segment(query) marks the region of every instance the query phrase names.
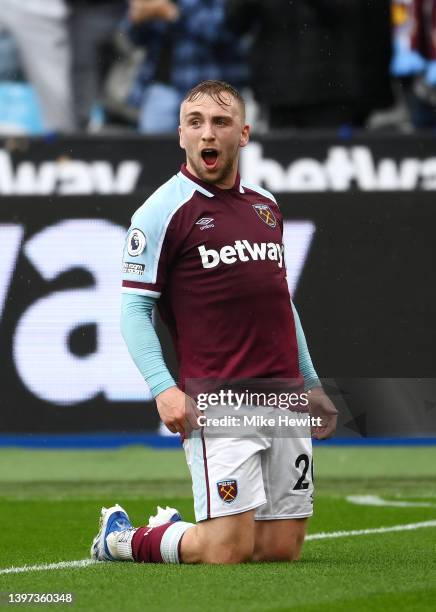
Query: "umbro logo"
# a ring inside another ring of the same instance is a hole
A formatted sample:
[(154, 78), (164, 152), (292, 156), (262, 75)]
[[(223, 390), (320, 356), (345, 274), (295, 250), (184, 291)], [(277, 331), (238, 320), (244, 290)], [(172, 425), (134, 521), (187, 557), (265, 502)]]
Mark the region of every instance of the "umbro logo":
[(196, 222), (196, 225), (199, 225), (201, 230), (209, 229), (214, 227), (214, 220), (213, 218), (203, 217)]

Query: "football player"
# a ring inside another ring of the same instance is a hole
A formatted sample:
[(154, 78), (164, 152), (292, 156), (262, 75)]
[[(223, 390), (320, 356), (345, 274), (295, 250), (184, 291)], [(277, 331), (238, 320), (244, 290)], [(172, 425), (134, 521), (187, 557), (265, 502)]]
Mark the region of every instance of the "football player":
[[(156, 400), (159, 416), (171, 432), (179, 432), (184, 440), (184, 447), (192, 478), (196, 524), (185, 522), (175, 508), (160, 509), (145, 527), (133, 528), (123, 507), (102, 508), (100, 530), (91, 547), (91, 555), (95, 560), (179, 563), (237, 563), (249, 561), (291, 561), (299, 558), (313, 504), (313, 488), (311, 435), (318, 438), (330, 437), (336, 426), (336, 409), (323, 391), (311, 360), (298, 316), (289, 294), (283, 255), (283, 220), (274, 195), (241, 179), (238, 172), (239, 152), (248, 143), (250, 127), (245, 122), (244, 100), (232, 86), (218, 81), (205, 81), (190, 91), (181, 105), (179, 135), (187, 159), (181, 170), (151, 195), (133, 216), (124, 252), (122, 331), (130, 353)], [(310, 430), (309, 426), (297, 435), (208, 436), (207, 427), (199, 427), (200, 412), (188, 386), (189, 381), (212, 381), (291, 381), (288, 388), (297, 393), (308, 392), (309, 401), (291, 409), (297, 414), (307, 411), (314, 417), (322, 417), (321, 425)], [(179, 363), (179, 377), (177, 385), (164, 363), (160, 344), (152, 323), (152, 312), (156, 304), (173, 337)]]

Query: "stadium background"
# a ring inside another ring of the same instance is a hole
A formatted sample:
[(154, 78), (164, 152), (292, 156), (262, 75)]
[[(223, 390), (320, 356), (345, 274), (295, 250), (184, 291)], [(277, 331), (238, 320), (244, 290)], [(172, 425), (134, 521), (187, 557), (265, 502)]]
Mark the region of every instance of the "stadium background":
[[(339, 437), (429, 436), (436, 435), (434, 362), (435, 326), (434, 244), (436, 172), (433, 135), (340, 138), (331, 134), (308, 134), (255, 137), (242, 155), (241, 174), (275, 192), (284, 215), (289, 288), (301, 313), (313, 359), (334, 400), (343, 404)], [(121, 250), (131, 214), (159, 184), (176, 171), (183, 157), (174, 137), (94, 137), (4, 140), (0, 149), (0, 253), (0, 291), (2, 375), (0, 425), (2, 444), (38, 444), (39, 438), (25, 434), (75, 434), (77, 444), (88, 444), (78, 434), (112, 433), (112, 445), (122, 443), (122, 436), (159, 434), (159, 422), (146, 387), (128, 356), (118, 329)], [(165, 329), (156, 321), (164, 340), (165, 354), (175, 374), (178, 368)], [(111, 444), (107, 434), (100, 444)], [(41, 437), (41, 444), (50, 444), (49, 438)], [(99, 444), (95, 435), (88, 443)], [(178, 444), (168, 438), (163, 444)]]
[[(300, 563), (227, 566), (168, 566), (92, 563), (88, 556), (101, 505), (123, 504), (135, 525), (145, 524), (158, 504), (176, 507), (189, 522), (194, 520), (190, 477), (178, 437), (164, 435), (146, 388), (128, 356), (119, 331), (121, 250), (132, 213), (184, 160), (174, 135), (140, 136), (137, 111), (129, 105), (129, 91), (148, 54), (120, 37), (120, 20), (137, 0), (0, 0), (0, 514), (1, 518), (0, 605), (7, 603), (9, 593), (73, 593), (76, 611), (199, 611), (271, 612), (294, 609), (300, 611), (434, 610), (436, 563), (434, 544), (436, 481), (436, 403), (434, 306), (436, 154), (436, 51), (429, 33), (430, 0), (309, 0), (285, 3), (272, 23), (287, 32), (276, 60), (261, 57), (278, 38), (271, 32), (263, 41), (252, 38), (257, 64), (248, 98), (248, 113), (255, 134), (242, 156), (241, 172), (248, 181), (262, 184), (276, 195), (284, 215), (289, 286), (299, 311), (315, 365), (340, 413), (337, 437), (314, 445), (315, 507)], [(265, 84), (278, 67), (278, 88), (291, 84), (289, 103), (300, 104), (296, 118), (308, 127), (270, 129), (267, 104), (277, 102), (276, 89)], [(175, 373), (177, 367), (166, 332), (156, 318), (167, 361)], [(55, 30), (54, 49), (40, 62), (49, 23)], [(189, 0), (193, 16), (219, 0)], [(280, 2), (226, 0), (226, 4), (274, 7)], [(75, 60), (72, 90), (67, 81), (69, 51)], [(182, 63), (174, 73), (179, 77), (193, 68)], [(93, 52), (100, 43), (110, 43), (101, 56)], [(33, 46), (23, 65), (19, 55)], [(215, 35), (215, 23), (205, 20)], [(58, 606), (38, 604), (40, 610)]]

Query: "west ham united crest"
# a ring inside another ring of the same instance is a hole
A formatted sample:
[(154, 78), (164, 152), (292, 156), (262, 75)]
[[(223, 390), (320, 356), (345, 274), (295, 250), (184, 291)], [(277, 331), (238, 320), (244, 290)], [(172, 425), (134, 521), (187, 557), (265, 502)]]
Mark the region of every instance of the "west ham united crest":
[(260, 219), (271, 228), (275, 228), (277, 222), (275, 216), (273, 212), (268, 204), (253, 204), (253, 207), (257, 214)]
[(232, 503), (236, 499), (238, 491), (237, 481), (233, 479), (229, 480), (224, 480), (217, 482), (218, 493), (223, 502), (228, 503)]

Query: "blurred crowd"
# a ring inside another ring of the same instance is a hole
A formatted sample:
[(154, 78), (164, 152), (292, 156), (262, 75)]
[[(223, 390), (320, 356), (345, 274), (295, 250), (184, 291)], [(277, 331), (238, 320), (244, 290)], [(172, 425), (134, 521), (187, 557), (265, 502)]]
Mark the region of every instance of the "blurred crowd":
[(227, 80), (243, 92), (248, 101), (249, 119), (257, 131), (293, 129), (333, 129), (350, 128), (411, 130), (436, 127), (436, 0), (0, 0), (0, 133), (27, 132), (59, 132), (64, 133), (127, 130), (150, 134), (172, 133), (177, 129), (179, 104), (187, 90), (203, 79)]

